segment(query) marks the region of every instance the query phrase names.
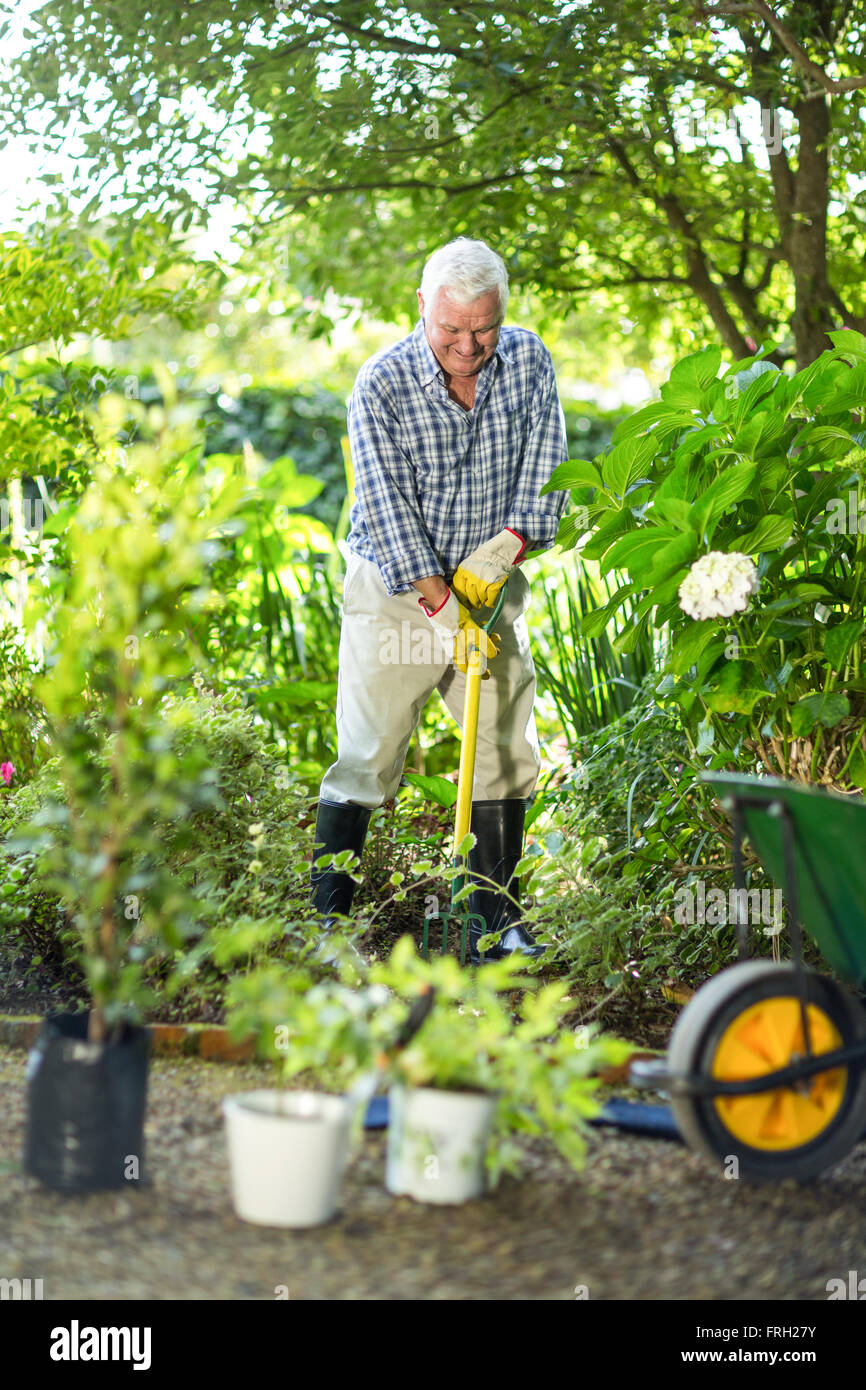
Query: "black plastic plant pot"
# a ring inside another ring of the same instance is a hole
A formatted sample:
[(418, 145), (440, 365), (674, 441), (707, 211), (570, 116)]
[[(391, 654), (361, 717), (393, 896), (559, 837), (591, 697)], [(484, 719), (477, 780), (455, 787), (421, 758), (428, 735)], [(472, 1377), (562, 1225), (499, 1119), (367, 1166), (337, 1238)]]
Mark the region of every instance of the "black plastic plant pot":
[(96, 1043), (87, 1041), (88, 1013), (48, 1015), (30, 1053), (28, 1062), (29, 1106), (24, 1160), (25, 1170), (51, 1188), (64, 1192), (80, 1192), (140, 1185), (144, 1180), (144, 1124), (150, 1039), (144, 1028), (124, 1025), (118, 1040)]

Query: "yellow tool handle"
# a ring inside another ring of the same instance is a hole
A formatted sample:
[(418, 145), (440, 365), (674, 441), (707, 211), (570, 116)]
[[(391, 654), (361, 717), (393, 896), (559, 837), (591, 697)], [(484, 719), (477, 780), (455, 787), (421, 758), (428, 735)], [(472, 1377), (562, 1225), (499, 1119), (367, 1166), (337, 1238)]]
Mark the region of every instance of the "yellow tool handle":
[[(459, 845), (469, 832), (470, 828), (481, 682), (484, 674), (484, 658), (480, 649), (471, 645), (467, 661), (467, 678), (464, 702), (463, 730), (458, 775), (458, 787), (452, 857), (456, 859)], [(502, 610), (507, 584), (507, 579), (500, 591), (492, 611), (482, 628), (483, 632), (491, 632)]]
[(458, 788), (452, 856), (457, 857), (459, 846), (470, 830), (480, 693), (483, 674), (480, 650), (473, 646), (470, 650), (464, 704), (464, 714), (458, 777)]

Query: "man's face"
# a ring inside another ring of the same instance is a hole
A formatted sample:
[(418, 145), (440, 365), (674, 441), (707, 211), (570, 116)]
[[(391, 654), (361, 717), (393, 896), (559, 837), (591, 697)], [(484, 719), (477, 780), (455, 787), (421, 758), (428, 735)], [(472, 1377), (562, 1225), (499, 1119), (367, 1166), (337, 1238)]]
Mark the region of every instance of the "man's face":
[(467, 377), (473, 375), (490, 359), (496, 350), (502, 321), (498, 291), (488, 292), (467, 305), (461, 305), (451, 298), (447, 289), (443, 288), (435, 296), (429, 312), (425, 313), (425, 301), (419, 289), (418, 294), (419, 309), (424, 320), (427, 339), (440, 365), (450, 376)]

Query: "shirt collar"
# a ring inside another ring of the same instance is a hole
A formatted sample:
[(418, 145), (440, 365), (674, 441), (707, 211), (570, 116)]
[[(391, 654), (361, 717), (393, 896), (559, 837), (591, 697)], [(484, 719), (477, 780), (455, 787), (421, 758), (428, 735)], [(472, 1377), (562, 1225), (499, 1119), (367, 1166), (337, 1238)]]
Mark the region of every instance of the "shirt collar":
[[(412, 335), (420, 382), (425, 385), (436, 376), (442, 373), (442, 369), (427, 340), (423, 318), (420, 317)], [(481, 369), (482, 373), (486, 372), (494, 358), (498, 356), (506, 364), (511, 361), (511, 356), (503, 346), (500, 331), (500, 337), (495, 353), (488, 363)]]

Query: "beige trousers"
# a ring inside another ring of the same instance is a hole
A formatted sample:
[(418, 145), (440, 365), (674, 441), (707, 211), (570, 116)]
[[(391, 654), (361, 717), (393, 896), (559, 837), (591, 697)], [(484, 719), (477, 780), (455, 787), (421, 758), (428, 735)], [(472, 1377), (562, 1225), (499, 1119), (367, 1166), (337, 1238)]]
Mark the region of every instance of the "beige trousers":
[[(350, 802), (374, 808), (395, 795), (402, 775), (408, 746), (426, 702), (437, 689), (453, 718), (462, 726), (466, 676), (456, 668), (418, 602), (418, 590), (389, 597), (376, 565), (351, 552), (344, 583), (337, 700), (338, 760), (326, 771), (319, 795), (327, 802)], [(541, 767), (533, 708), (536, 680), (525, 615), (529, 600), (529, 584), (518, 569), (509, 578), (504, 605), (494, 629), (501, 639), (499, 651), (489, 664), (490, 675), (481, 685), (473, 800), (499, 800), (531, 796)]]

